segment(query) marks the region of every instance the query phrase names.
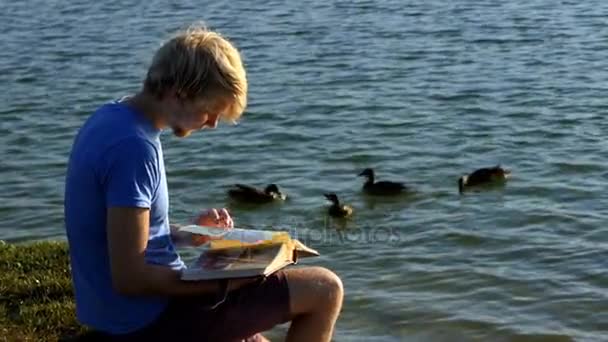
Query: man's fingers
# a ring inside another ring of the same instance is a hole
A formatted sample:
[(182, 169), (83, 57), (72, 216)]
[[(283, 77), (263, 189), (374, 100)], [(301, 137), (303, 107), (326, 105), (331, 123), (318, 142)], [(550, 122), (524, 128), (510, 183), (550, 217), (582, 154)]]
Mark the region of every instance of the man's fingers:
[(221, 208), (223, 209), (220, 209), (219, 213), (222, 218), (227, 219), (231, 219), (231, 217), (227, 209), (225, 208)]
[(233, 226), (232, 218), (226, 208), (222, 208), (219, 212), (220, 217), (224, 228), (232, 228)]
[(215, 208), (209, 210), (209, 218), (214, 221), (217, 222), (219, 222), (221, 218), (218, 212)]
[(225, 224), (226, 224), (225, 228), (234, 228), (234, 224), (232, 218), (228, 218), (230, 219), (226, 220)]

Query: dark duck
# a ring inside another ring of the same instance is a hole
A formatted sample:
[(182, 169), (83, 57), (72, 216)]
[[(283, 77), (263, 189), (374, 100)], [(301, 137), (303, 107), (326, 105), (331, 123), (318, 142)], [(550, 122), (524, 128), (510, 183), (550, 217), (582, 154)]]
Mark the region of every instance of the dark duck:
[(400, 194), (406, 191), (407, 187), (402, 183), (398, 182), (386, 181), (375, 181), (375, 173), (371, 168), (367, 168), (360, 173), (359, 176), (363, 176), (367, 178), (367, 179), (363, 186), (363, 191), (368, 194), (373, 195), (383, 195), (387, 196)]
[(350, 206), (341, 204), (338, 197), (335, 193), (328, 193), (323, 195), (333, 204), (328, 208), (328, 214), (333, 217), (338, 218), (345, 218), (351, 216), (354, 210)]
[(467, 175), (460, 177), (458, 181), (459, 191), (461, 194), (469, 187), (479, 186), (501, 181), (506, 181), (510, 177), (511, 173), (510, 171), (503, 168), (499, 165), (493, 167), (481, 168)]
[(241, 202), (254, 203), (258, 204), (267, 203), (275, 201), (281, 201), (286, 199), (286, 195), (281, 192), (276, 184), (270, 184), (263, 190), (258, 189), (254, 187), (242, 184), (235, 184), (233, 188), (228, 191), (228, 195), (233, 199)]

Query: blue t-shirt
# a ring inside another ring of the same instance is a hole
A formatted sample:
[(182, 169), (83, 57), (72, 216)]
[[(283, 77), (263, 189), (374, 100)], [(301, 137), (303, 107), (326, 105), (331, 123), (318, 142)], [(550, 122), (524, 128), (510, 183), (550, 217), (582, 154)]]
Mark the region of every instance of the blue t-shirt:
[(113, 290), (106, 233), (106, 216), (108, 207), (137, 207), (150, 209), (150, 219), (149, 238), (145, 253), (146, 263), (166, 266), (181, 270), (184, 266), (171, 240), (168, 213), (168, 194), (160, 135), (161, 131), (157, 129), (139, 112), (118, 101), (102, 106), (88, 119), (77, 135), (69, 159), (65, 191), (65, 218), (76, 303), (77, 318), (83, 323), (95, 329), (113, 334), (120, 334), (134, 331), (152, 322), (166, 307), (168, 299), (163, 297), (136, 297), (120, 295)]

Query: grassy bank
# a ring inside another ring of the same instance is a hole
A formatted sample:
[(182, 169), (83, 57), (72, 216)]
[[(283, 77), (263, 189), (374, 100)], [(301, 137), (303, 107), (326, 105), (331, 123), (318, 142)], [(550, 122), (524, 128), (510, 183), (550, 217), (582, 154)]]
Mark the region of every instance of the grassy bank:
[(59, 242), (40, 242), (25, 244), (6, 244), (0, 240), (0, 341), (56, 341), (65, 337), (78, 335), (85, 331), (76, 321), (72, 287), (69, 268), (67, 244)]
[[(52, 341), (73, 342), (78, 341), (87, 342), (99, 341), (99, 337), (92, 334), (87, 334), (87, 330), (77, 322), (75, 315), (75, 307), (69, 265), (67, 244), (63, 242), (39, 242), (24, 244), (7, 244), (0, 240), (0, 342), (7, 341)], [(285, 329), (278, 328), (264, 334), (267, 338), (276, 339), (285, 334)]]

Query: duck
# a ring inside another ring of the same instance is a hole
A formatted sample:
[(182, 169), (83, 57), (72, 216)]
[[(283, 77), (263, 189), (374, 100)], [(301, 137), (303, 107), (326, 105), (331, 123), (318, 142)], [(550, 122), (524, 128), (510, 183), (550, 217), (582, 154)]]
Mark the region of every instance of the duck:
[(370, 168), (366, 168), (357, 176), (363, 176), (367, 178), (367, 180), (363, 186), (363, 191), (368, 194), (373, 195), (397, 195), (402, 193), (406, 191), (407, 187), (401, 182), (384, 181), (375, 182), (375, 175), (374, 170)]
[(338, 197), (335, 193), (327, 193), (323, 195), (333, 204), (328, 208), (328, 214), (333, 217), (338, 218), (345, 218), (351, 216), (353, 212), (352, 206), (344, 205), (340, 204)]
[(228, 195), (232, 198), (238, 201), (244, 202), (261, 204), (276, 201), (282, 201), (286, 200), (287, 196), (281, 192), (276, 184), (270, 184), (266, 186), (263, 190), (258, 189), (252, 186), (241, 184), (234, 184), (233, 188), (228, 191)]
[(487, 167), (478, 169), (471, 173), (467, 175), (461, 176), (458, 181), (459, 191), (460, 195), (464, 192), (467, 187), (469, 187), (487, 184), (499, 181), (505, 181), (511, 176), (511, 171), (503, 168), (502, 168), (500, 164), (492, 167)]

